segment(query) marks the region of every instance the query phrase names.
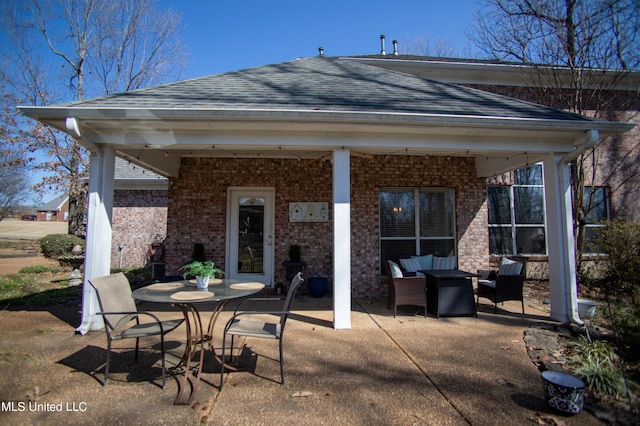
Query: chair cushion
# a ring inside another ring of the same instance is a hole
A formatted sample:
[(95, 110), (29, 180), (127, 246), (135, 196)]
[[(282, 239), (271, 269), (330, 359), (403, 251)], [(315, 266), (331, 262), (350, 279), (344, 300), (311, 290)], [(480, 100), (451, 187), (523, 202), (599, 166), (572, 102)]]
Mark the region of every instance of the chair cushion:
[(443, 257), (437, 256), (433, 256), (433, 270), (448, 270), (455, 269), (456, 265), (456, 256)]
[(503, 258), (500, 265), (499, 270), (499, 275), (513, 276), (517, 276), (521, 273), (523, 265), (521, 262), (514, 261), (506, 258)]
[(495, 288), (496, 284), (496, 281), (494, 280), (487, 280), (479, 279), (478, 281), (478, 285), (481, 285), (489, 287)]
[[(114, 340), (120, 339), (135, 338), (161, 334), (160, 324), (156, 322), (148, 322), (139, 324), (111, 335)], [(162, 321), (162, 335), (172, 331), (182, 324), (185, 319), (176, 319), (174, 320)]]
[(390, 267), (391, 273), (393, 278), (402, 278), (403, 276), (402, 270), (398, 264), (394, 262), (389, 260), (388, 262)]
[(429, 270), (433, 269), (433, 256), (434, 255), (430, 254), (429, 255), (417, 256), (412, 256), (412, 258), (416, 259), (419, 263), (420, 267), (417, 269), (424, 270)]
[(229, 327), (226, 334), (241, 335), (260, 338), (264, 338), (277, 339), (281, 337), (281, 325), (278, 323), (273, 323), (249, 320), (235, 320)]
[(412, 258), (403, 258), (399, 259), (400, 264), (401, 264), (403, 269), (407, 272), (415, 272), (419, 269), (421, 269), (421, 267), (420, 263), (418, 259), (414, 257), (410, 257)]

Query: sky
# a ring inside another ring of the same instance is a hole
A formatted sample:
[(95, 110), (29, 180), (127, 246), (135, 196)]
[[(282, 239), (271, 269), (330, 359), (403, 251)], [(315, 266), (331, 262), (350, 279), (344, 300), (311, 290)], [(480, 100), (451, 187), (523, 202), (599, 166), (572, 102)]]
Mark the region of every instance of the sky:
[(319, 46), (323, 46), (325, 55), (332, 56), (373, 54), (380, 53), (380, 35), (385, 34), (387, 54), (393, 51), (392, 40), (397, 39), (401, 50), (403, 45), (426, 33), (433, 39), (440, 38), (457, 47), (461, 55), (468, 51), (465, 32), (470, 25), (477, 1), (471, 0), (450, 0), (446, 1), (412, 0), (379, 1), (375, 0), (329, 0), (321, 1), (303, 0), (289, 1), (225, 0), (160, 0), (160, 6), (172, 8), (182, 14), (183, 33), (182, 38), (188, 50), (189, 62), (182, 78), (191, 78), (286, 61), (317, 55)]

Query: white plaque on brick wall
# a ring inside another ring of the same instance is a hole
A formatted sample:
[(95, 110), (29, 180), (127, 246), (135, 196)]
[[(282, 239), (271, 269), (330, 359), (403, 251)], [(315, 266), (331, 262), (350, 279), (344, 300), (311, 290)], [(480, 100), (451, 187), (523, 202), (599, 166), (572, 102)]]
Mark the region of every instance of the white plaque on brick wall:
[(290, 222), (321, 222), (328, 221), (328, 202), (293, 202), (289, 204), (289, 218)]

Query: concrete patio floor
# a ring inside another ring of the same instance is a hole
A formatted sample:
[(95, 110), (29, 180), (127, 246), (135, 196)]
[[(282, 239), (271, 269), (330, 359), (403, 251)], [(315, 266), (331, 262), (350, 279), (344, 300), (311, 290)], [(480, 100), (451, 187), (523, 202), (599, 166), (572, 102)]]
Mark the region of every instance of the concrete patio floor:
[[(354, 299), (352, 303), (352, 330), (332, 329), (332, 300), (328, 297), (316, 299), (304, 296), (295, 300), (285, 334), (285, 385), (280, 385), (277, 342), (249, 338), (240, 359), (245, 371), (227, 373), (223, 390), (219, 393), (219, 365), (209, 354), (205, 359), (203, 378), (190, 406), (172, 405), (179, 385), (176, 377), (168, 378), (166, 391), (161, 389), (158, 351), (146, 350), (137, 366), (133, 364), (133, 342), (117, 342), (108, 387), (102, 387), (106, 342), (103, 330), (78, 337), (74, 332), (80, 318), (77, 304), (40, 310), (6, 309), (0, 312), (0, 425), (48, 424), (182, 424), (243, 425), (330, 424), (353, 425), (463, 424), (478, 425), (515, 424), (567, 424), (594, 425), (602, 423), (585, 411), (575, 416), (562, 416), (545, 403), (541, 376), (527, 354), (522, 334), (534, 322), (549, 321), (548, 314), (529, 307), (523, 317), (518, 303), (507, 303), (494, 315), (492, 306), (481, 303), (478, 317), (437, 318), (414, 315), (414, 310), (400, 310), (396, 319), (386, 305), (386, 299)], [(167, 348), (179, 356), (185, 330), (177, 330), (167, 336)], [(162, 318), (180, 317), (179, 310), (159, 311)], [(158, 305), (142, 304), (139, 308), (157, 311)], [(221, 320), (229, 316), (229, 312), (223, 312)], [(142, 343), (155, 345), (154, 340)]]

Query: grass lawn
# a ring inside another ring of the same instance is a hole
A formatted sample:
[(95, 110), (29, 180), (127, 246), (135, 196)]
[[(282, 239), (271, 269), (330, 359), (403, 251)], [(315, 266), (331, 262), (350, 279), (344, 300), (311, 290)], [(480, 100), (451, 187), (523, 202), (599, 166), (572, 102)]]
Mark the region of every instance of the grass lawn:
[(21, 269), (20, 273), (0, 276), (0, 306), (32, 304), (42, 306), (48, 306), (63, 303), (80, 298), (82, 287), (78, 286), (68, 287), (68, 281), (71, 270), (68, 268), (44, 266), (32, 266)]

